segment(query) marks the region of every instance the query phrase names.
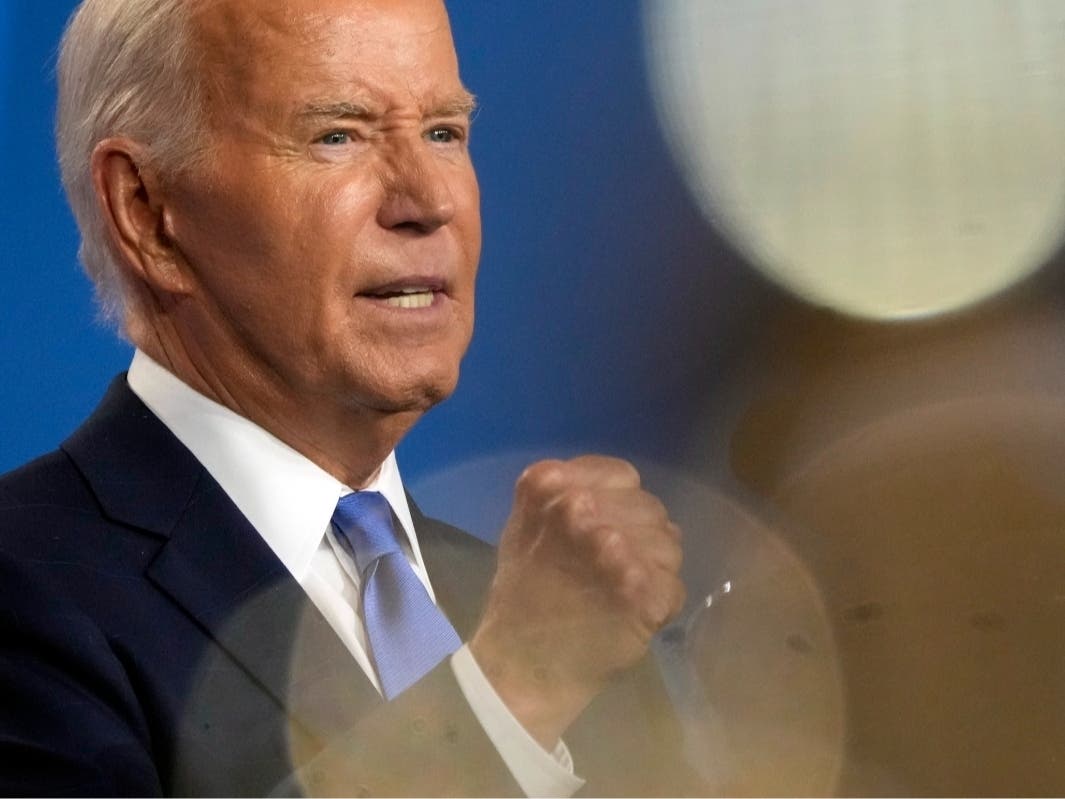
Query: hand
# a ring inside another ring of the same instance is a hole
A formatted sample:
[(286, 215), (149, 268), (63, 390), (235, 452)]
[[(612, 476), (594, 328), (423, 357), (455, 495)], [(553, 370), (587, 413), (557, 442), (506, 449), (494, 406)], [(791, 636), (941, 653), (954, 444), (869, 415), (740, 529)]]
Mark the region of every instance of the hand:
[(681, 561), (680, 532), (659, 500), (641, 488), (638, 471), (628, 462), (599, 456), (584, 456), (567, 462), (543, 461), (528, 467), (516, 483), (514, 507), (500, 541), (497, 569), (481, 622), (470, 643), (472, 653), (500, 697), (523, 726), (545, 747), (551, 749), (564, 731), (613, 675), (636, 663), (644, 655), (653, 635), (682, 609), (685, 593), (678, 574)]

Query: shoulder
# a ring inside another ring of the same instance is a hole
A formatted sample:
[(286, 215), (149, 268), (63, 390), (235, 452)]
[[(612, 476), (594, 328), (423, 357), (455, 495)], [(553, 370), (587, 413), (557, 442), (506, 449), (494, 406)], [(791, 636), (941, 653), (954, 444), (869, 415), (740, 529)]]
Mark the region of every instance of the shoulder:
[[(0, 554), (43, 578), (53, 571), (68, 574), (79, 569), (95, 570), (97, 581), (87, 581), (86, 591), (93, 593), (93, 586), (108, 582), (105, 576), (140, 575), (157, 550), (165, 532), (165, 522), (180, 513), (199, 477), (198, 465), (130, 390), (124, 374), (116, 376), (97, 408), (63, 444), (56, 450), (0, 476)], [(146, 518), (162, 518), (158, 524), (139, 523)]]
[(9, 764), (0, 777), (0, 793), (13, 794), (52, 792), (63, 794), (157, 793), (161, 788), (148, 755), (152, 737), (123, 664), (112, 647), (110, 629), (100, 621), (134, 604), (111, 590), (136, 570), (116, 565), (139, 557), (116, 541), (84, 481), (66, 454), (57, 450), (0, 477), (0, 667), (0, 681), (8, 698), (0, 712), (0, 758)]
[(0, 476), (0, 513), (10, 513), (18, 508), (32, 505), (61, 506), (70, 504), (71, 499), (85, 495), (85, 487), (69, 457), (59, 449), (33, 460), (18, 468)]
[(34, 460), (23, 466), (0, 477), (0, 552), (15, 560), (28, 559), (40, 564), (52, 559), (69, 562), (74, 549), (88, 550), (85, 545), (93, 537), (91, 529), (106, 526), (92, 492), (67, 454), (57, 450)]
[[(78, 565), (114, 564), (131, 557), (137, 569), (143, 568), (145, 538), (134, 531), (117, 524), (106, 516), (91, 488), (67, 453), (58, 449), (0, 477), (0, 552), (12, 561), (22, 561), (38, 573), (49, 565), (67, 570)], [(127, 535), (115, 535), (118, 528)]]
[[(78, 463), (64, 446), (0, 476), (0, 604), (8, 611), (2, 624), (24, 636), (60, 641), (69, 640), (74, 649), (64, 655), (65, 660), (89, 658), (94, 652), (111, 658), (107, 641), (128, 630), (148, 612), (162, 604), (144, 573), (158, 553), (163, 539), (144, 530), (120, 522), (106, 512)], [(107, 447), (106, 437), (91, 439), (90, 444), (98, 453)], [(118, 478), (135, 483), (137, 474), (126, 474)], [(39, 653), (49, 648), (38, 641), (34, 648)]]

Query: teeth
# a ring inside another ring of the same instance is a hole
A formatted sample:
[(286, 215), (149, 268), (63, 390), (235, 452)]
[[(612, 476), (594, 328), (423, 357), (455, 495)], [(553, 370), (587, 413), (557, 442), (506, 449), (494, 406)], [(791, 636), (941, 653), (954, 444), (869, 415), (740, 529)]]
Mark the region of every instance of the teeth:
[(416, 289), (410, 290), (404, 289), (400, 295), (388, 297), (385, 302), (392, 307), (408, 309), (416, 309), (429, 307), (433, 302), (433, 291), (424, 289)]

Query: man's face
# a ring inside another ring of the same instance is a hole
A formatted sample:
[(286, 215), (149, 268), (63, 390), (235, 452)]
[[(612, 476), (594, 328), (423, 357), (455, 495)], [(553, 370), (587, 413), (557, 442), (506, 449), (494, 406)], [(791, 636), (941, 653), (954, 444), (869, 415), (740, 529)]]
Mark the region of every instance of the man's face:
[(178, 317), (179, 333), (197, 369), (241, 406), (260, 384), (279, 386), (308, 408), (345, 406), (388, 412), (425, 409), (452, 392), (473, 325), (474, 282), (480, 247), (479, 192), (467, 145), (471, 99), (461, 84), (446, 14), (440, 0), (225, 0), (205, 4), (198, 19), (206, 66), (210, 118), (207, 167), (172, 186), (167, 232), (194, 280), (194, 293)]

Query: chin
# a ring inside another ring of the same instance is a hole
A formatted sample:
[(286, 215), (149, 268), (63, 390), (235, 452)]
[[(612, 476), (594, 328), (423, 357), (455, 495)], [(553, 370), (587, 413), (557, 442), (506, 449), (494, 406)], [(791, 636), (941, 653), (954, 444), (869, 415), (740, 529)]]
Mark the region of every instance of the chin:
[(451, 337), (443, 345), (413, 347), (399, 345), (377, 348), (368, 357), (356, 358), (345, 364), (342, 372), (333, 373), (344, 382), (332, 384), (347, 396), (349, 401), (384, 414), (410, 412), (424, 412), (451, 396), (457, 387), (462, 357), (467, 339), (463, 339), (462, 346)]
[(423, 413), (450, 397), (457, 386), (458, 374), (456, 369), (453, 374), (427, 376), (413, 381), (409, 378), (401, 383), (386, 387), (382, 386), (372, 404), (375, 409), (383, 413), (403, 413), (410, 412)]

